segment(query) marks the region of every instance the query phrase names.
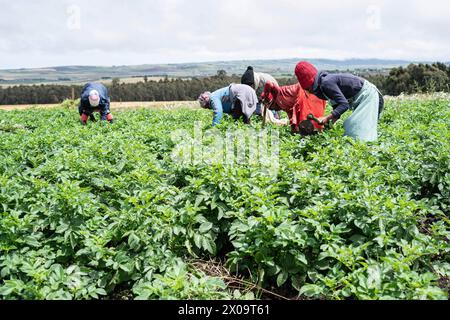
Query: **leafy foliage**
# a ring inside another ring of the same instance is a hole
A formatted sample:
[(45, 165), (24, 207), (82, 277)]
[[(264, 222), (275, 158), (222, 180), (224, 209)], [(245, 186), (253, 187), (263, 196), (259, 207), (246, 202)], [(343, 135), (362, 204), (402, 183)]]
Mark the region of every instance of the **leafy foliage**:
[[(175, 163), (170, 157), (175, 145), (170, 133), (177, 128), (192, 130), (194, 121), (210, 122), (211, 113), (202, 110), (156, 111), (141, 110), (117, 113), (117, 122), (112, 126), (94, 122), (85, 127), (78, 125), (77, 114), (67, 109), (0, 112), (1, 124), (0, 140), (0, 296), (4, 299), (94, 299), (109, 298), (126, 289), (137, 299), (229, 299), (240, 295), (228, 290), (222, 280), (194, 268), (187, 261), (193, 258), (217, 257), (225, 261), (230, 269), (269, 289), (277, 287), (286, 292), (306, 298), (349, 299), (448, 299), (448, 292), (438, 284), (450, 276), (450, 122), (450, 111), (445, 100), (410, 100), (390, 99), (380, 125), (381, 138), (378, 143), (363, 144), (344, 137), (341, 124), (322, 135), (301, 139), (291, 135), (288, 128), (271, 128), (281, 133), (280, 170), (276, 179), (249, 165), (184, 165)], [(218, 128), (223, 131), (242, 126), (229, 120)]]

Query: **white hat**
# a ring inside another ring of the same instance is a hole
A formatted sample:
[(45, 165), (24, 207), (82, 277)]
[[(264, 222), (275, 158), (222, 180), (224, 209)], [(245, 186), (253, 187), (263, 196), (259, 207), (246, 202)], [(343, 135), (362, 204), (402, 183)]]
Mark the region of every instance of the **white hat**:
[(99, 94), (97, 90), (91, 90), (89, 94), (89, 101), (91, 106), (94, 107), (98, 107), (100, 103), (100, 98)]

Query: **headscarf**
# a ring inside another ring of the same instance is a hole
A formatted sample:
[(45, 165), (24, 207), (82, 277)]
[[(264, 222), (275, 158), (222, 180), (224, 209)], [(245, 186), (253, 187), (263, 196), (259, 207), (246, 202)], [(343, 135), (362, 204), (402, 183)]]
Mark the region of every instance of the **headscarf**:
[(313, 85), (316, 77), (318, 73), (318, 70), (310, 63), (305, 61), (301, 61), (303, 62), (298, 63), (295, 69), (295, 74), (299, 82), (303, 89), (308, 89), (312, 88)]
[(203, 93), (199, 96), (198, 101), (202, 108), (207, 108), (209, 106), (211, 98), (211, 92), (208, 91)]

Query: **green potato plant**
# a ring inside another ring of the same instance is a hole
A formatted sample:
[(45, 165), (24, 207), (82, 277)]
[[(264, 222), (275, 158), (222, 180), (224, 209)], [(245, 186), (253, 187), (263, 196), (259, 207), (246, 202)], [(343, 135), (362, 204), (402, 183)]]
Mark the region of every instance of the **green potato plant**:
[[(170, 157), (178, 142), (172, 139), (173, 130), (180, 128), (193, 135), (195, 122), (210, 123), (212, 114), (204, 110), (149, 111), (143, 110), (118, 112), (113, 126), (96, 123), (80, 126), (68, 103), (58, 109), (0, 112), (0, 263), (0, 299), (113, 299), (120, 297), (139, 299), (236, 299), (244, 297), (262, 297), (264, 292), (272, 291), (289, 298), (318, 299), (448, 299), (448, 280), (450, 276), (450, 112), (447, 101), (438, 97), (430, 99), (389, 99), (380, 124), (379, 142), (364, 144), (344, 137), (341, 121), (323, 134), (305, 138), (291, 135), (288, 128), (268, 127), (280, 134), (279, 172), (266, 176), (259, 166), (245, 162), (235, 165), (199, 163), (178, 163)], [(190, 263), (193, 259), (212, 260), (225, 264), (231, 274), (256, 285), (254, 295), (229, 288), (225, 277), (199, 269)], [(245, 127), (227, 117), (217, 130), (221, 134)], [(254, 129), (261, 130), (257, 119), (252, 125)]]

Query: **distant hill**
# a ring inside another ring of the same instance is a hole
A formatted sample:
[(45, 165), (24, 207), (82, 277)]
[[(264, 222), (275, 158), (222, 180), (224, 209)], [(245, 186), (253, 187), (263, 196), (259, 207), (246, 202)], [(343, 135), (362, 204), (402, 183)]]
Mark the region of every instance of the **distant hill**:
[[(101, 67), (103, 66), (66, 66), (31, 69), (0, 70), (0, 84), (4, 85), (27, 84), (55, 83), (68, 84), (77, 84), (89, 81), (109, 81), (113, 78), (137, 78), (141, 81), (144, 76), (151, 78), (166, 77), (179, 77), (184, 78), (199, 77), (215, 75), (218, 70), (224, 70), (229, 74), (242, 74), (250, 64), (258, 71), (270, 73), (277, 77), (285, 77), (292, 76), (295, 65), (300, 59), (280, 59), (278, 60), (256, 60), (222, 61), (198, 63), (168, 64)], [(340, 60), (308, 59), (320, 69), (331, 70), (381, 70), (410, 64), (410, 61), (396, 60), (361, 59)]]

